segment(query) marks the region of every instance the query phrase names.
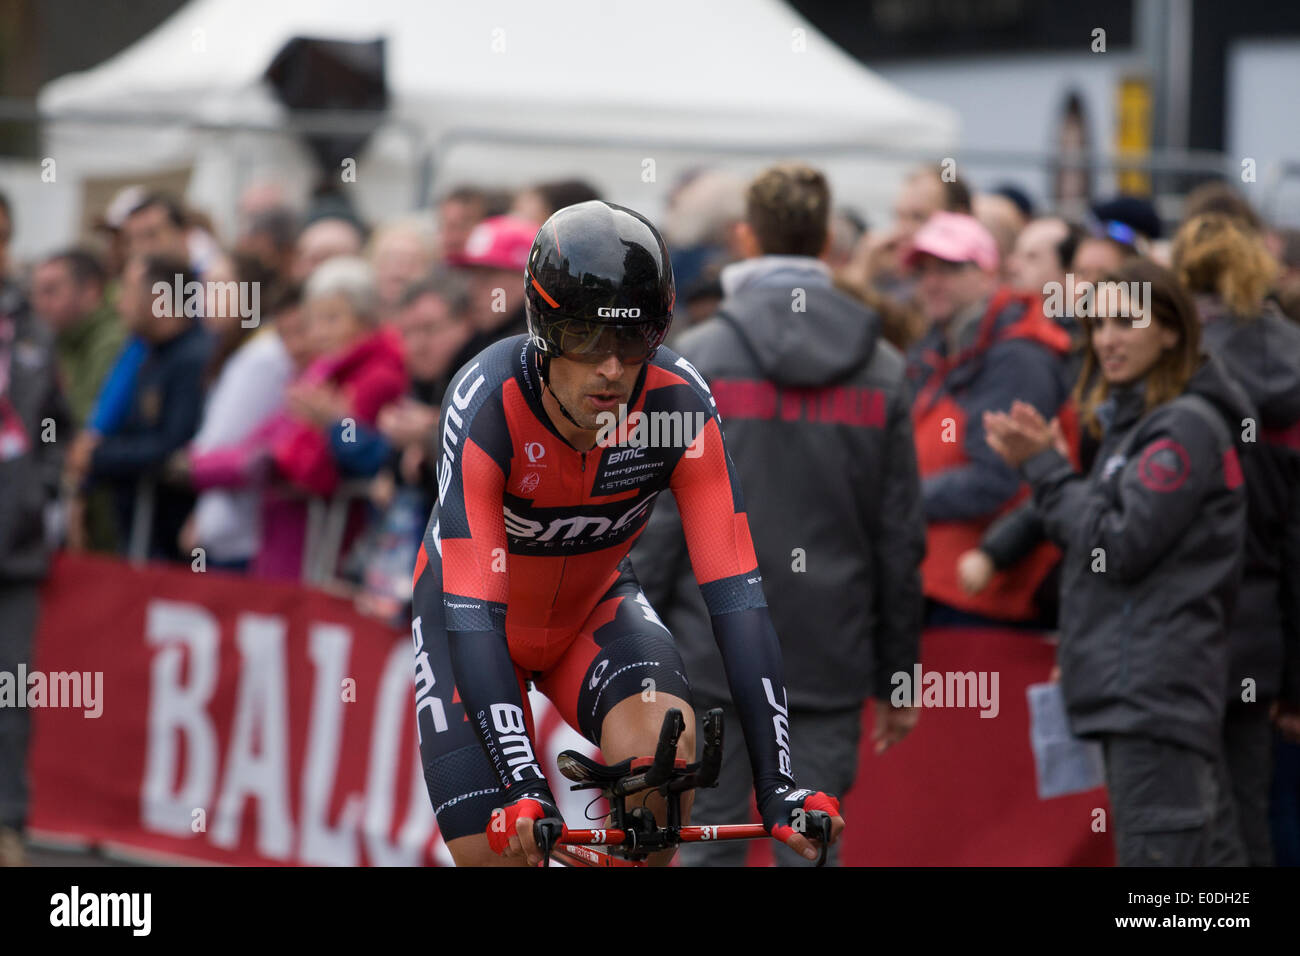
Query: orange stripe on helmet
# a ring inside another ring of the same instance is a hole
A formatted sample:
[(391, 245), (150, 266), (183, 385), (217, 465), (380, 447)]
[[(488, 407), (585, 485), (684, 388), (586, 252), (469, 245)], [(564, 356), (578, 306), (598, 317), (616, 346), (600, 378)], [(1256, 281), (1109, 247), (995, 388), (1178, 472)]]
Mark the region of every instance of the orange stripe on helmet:
[(529, 278), (533, 285), (544, 299), (554, 308), (559, 308), (559, 303), (552, 298), (540, 285), (530, 271)]

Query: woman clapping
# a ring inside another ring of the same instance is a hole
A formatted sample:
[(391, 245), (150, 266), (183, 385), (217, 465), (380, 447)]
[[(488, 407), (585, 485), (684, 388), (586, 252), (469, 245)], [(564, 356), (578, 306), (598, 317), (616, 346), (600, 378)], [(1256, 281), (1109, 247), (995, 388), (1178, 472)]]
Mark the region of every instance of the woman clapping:
[(1060, 680), (1072, 731), (1103, 744), (1118, 858), (1121, 865), (1203, 865), (1222, 856), (1213, 845), (1230, 838), (1218, 776), (1227, 660), (1226, 627), (1241, 576), (1246, 503), (1234, 438), (1243, 420), (1253, 415), (1248, 399), (1215, 360), (1200, 354), (1200, 326), (1191, 301), (1168, 270), (1138, 259), (1099, 285), (1094, 318), (1083, 318), (1090, 344), (1076, 397), (1082, 423), (1101, 443), (1089, 475), (1077, 474), (1062, 451), (1061, 431), (1024, 402), (984, 416), (987, 441), (1032, 487), (1049, 535), (1062, 546)]

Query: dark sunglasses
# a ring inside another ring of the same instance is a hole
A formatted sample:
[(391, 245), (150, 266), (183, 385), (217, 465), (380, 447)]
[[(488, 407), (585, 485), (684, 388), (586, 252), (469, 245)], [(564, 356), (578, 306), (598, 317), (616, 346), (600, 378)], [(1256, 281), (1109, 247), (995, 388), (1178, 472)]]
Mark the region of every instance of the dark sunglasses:
[(617, 356), (621, 364), (634, 365), (647, 361), (663, 341), (668, 327), (667, 322), (651, 322), (628, 325), (613, 325), (581, 319), (557, 319), (550, 324), (549, 337), (561, 356), (589, 364), (598, 364), (612, 354)]

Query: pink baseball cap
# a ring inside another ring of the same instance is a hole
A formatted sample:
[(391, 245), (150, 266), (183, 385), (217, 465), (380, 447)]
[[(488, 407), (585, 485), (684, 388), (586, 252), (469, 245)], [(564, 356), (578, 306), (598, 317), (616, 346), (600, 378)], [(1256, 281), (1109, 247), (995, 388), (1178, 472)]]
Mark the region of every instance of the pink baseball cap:
[(941, 211), (933, 214), (913, 237), (912, 247), (903, 260), (908, 267), (914, 266), (923, 253), (949, 262), (973, 263), (986, 271), (996, 271), (999, 263), (999, 255), (995, 239), (987, 229), (973, 216)]
[(456, 266), (473, 266), (523, 271), (538, 228), (534, 223), (506, 215), (484, 219), (474, 227), (466, 238), (463, 252), (448, 257), (449, 264)]

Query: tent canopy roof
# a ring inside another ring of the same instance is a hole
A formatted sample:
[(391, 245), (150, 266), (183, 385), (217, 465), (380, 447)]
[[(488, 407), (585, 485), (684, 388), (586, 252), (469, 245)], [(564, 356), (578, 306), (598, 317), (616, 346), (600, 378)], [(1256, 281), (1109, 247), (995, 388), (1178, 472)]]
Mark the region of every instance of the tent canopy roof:
[(832, 142), (939, 149), (955, 139), (956, 119), (948, 109), (904, 94), (860, 65), (777, 0), (658, 0), (567, 0), (558, 6), (529, 0), (484, 0), (468, 3), (395, 0), (193, 0), (148, 35), (96, 68), (54, 80), (41, 92), (40, 105), (46, 112), (164, 113), (208, 122), (273, 121), (281, 112), (260, 77), (279, 49), (294, 35), (346, 40), (387, 39), (387, 79), (394, 115), (414, 122), (434, 139), (449, 129), (467, 127), (573, 135), (662, 138), (706, 144)]

